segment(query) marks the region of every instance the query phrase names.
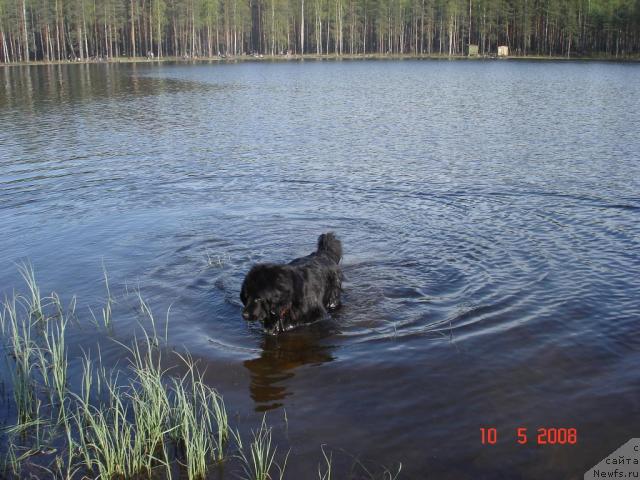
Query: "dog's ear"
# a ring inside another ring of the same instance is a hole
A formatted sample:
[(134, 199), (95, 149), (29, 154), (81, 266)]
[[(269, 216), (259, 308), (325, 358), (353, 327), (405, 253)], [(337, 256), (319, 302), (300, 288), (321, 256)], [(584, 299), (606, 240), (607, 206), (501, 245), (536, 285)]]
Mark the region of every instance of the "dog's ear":
[(247, 304), (247, 291), (246, 293), (247, 288), (246, 284), (247, 282), (246, 277), (245, 280), (243, 282), (240, 293), (240, 298), (244, 306), (245, 305)]
[(301, 312), (305, 310), (304, 280), (301, 274), (298, 270), (294, 269), (289, 272), (289, 302), (287, 306), (291, 320), (296, 321)]
[(291, 303), (293, 296), (293, 290), (291, 277), (292, 271), (288, 269), (281, 269), (278, 273), (276, 282), (275, 283), (275, 289), (274, 302), (278, 308)]
[(342, 278), (341, 273), (338, 269), (333, 269), (329, 271), (327, 278), (328, 287), (333, 290), (341, 290)]
[(343, 277), (341, 271), (337, 269), (330, 271), (327, 278), (327, 288), (324, 301), (325, 305), (331, 308), (337, 308), (340, 304), (340, 298), (342, 290), (342, 283)]
[(240, 298), (243, 304), (245, 305), (254, 297), (261, 287), (261, 283), (263, 279), (266, 266), (261, 264), (255, 264), (250, 270), (245, 277), (243, 281), (240, 293)]
[(295, 316), (295, 312), (298, 308), (303, 296), (302, 292), (303, 282), (301, 277), (298, 271), (294, 269), (286, 269), (280, 273), (276, 288), (276, 292), (272, 301), (271, 306), (272, 313), (274, 313), (281, 317), (286, 315)]
[(296, 271), (292, 271), (292, 282), (293, 302), (297, 305), (304, 301), (304, 279), (299, 271), (295, 270)]

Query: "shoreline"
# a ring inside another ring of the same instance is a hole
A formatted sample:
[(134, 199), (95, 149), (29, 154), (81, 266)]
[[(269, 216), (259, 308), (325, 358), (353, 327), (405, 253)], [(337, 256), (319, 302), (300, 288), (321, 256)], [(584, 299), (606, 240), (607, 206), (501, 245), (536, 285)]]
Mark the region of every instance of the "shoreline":
[(534, 55), (498, 57), (494, 55), (490, 56), (478, 56), (434, 54), (375, 54), (345, 54), (341, 55), (331, 54), (277, 55), (251, 55), (200, 57), (180, 57), (170, 56), (158, 58), (136, 57), (116, 57), (108, 59), (100, 59), (92, 58), (81, 60), (55, 60), (51, 61), (37, 60), (26, 62), (0, 63), (0, 67), (41, 66), (83, 64), (121, 64), (196, 63), (204, 63), (275, 62), (300, 61), (313, 60), (318, 61), (331, 60), (335, 61), (348, 60), (451, 60), (484, 61), (488, 60), (533, 61), (558, 61), (562, 62), (573, 61), (625, 63), (640, 63), (640, 55), (620, 57), (608, 56), (576, 56), (572, 57), (560, 56), (544, 56)]

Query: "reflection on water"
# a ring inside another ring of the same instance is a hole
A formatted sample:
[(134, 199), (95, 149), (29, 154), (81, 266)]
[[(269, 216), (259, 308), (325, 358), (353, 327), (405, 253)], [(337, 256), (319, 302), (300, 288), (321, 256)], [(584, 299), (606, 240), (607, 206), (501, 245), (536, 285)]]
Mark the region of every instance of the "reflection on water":
[(283, 405), (283, 400), (293, 392), (287, 391), (286, 380), (294, 376), (298, 368), (305, 365), (317, 365), (332, 361), (331, 347), (319, 345), (317, 337), (311, 332), (299, 331), (277, 336), (271, 335), (264, 336), (261, 343), (262, 352), (259, 357), (244, 361), (244, 366), (250, 371), (250, 396), (256, 403), (256, 411), (266, 411), (274, 409)]
[(93, 64), (73, 65), (23, 66), (9, 68), (0, 68), (3, 89), (0, 93), (0, 108), (8, 107), (22, 109), (45, 108), (67, 103), (80, 103), (84, 101), (95, 101), (99, 99), (116, 100), (132, 96), (141, 97), (196, 92), (204, 95), (217, 90), (231, 90), (238, 87), (229, 84), (219, 85), (213, 82), (203, 82), (187, 79), (146, 76), (149, 72), (144, 68), (141, 72), (136, 64), (132, 64), (125, 75), (121, 75), (122, 67), (114, 64), (97, 65)]

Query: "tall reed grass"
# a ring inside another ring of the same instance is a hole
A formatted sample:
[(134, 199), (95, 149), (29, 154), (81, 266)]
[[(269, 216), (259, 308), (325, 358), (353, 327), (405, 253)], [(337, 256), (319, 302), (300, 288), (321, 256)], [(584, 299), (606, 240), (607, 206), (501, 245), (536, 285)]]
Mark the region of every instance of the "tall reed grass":
[[(219, 394), (205, 383), (190, 357), (181, 355), (188, 373), (177, 379), (162, 368), (163, 347), (151, 310), (140, 296), (141, 311), (150, 320), (150, 333), (143, 327), (142, 338), (135, 338), (132, 345), (123, 347), (130, 364), (124, 371), (105, 368), (100, 355), (93, 361), (86, 352), (81, 360), (82, 372), (76, 389), (71, 388), (68, 376), (69, 354), (67, 342), (68, 314), (57, 294), (43, 298), (36, 282), (34, 268), (29, 264), (23, 264), (18, 268), (27, 285), (28, 295), (15, 294), (5, 299), (0, 312), (0, 329), (3, 341), (2, 348), (11, 371), (10, 380), (16, 421), (2, 433), (10, 440), (5, 455), (5, 474), (19, 476), (23, 463), (45, 453), (57, 452), (53, 461), (43, 460), (31, 465), (64, 478), (98, 477), (108, 479), (160, 475), (170, 479), (184, 471), (189, 479), (204, 478), (214, 466), (226, 460), (230, 428), (224, 402)], [(109, 298), (103, 313), (102, 327), (110, 328), (112, 298), (105, 269), (105, 282)], [(165, 325), (165, 342), (169, 325)], [(51, 448), (43, 447), (49, 441)], [(71, 308), (75, 311), (75, 299)]]
[[(66, 308), (57, 293), (42, 297), (32, 264), (22, 264), (19, 271), (26, 284), (27, 295), (14, 294), (6, 298), (0, 308), (0, 352), (4, 353), (12, 395), (9, 417), (12, 424), (0, 431), (0, 440), (5, 440), (3, 469), (0, 477), (32, 477), (69, 479), (176, 478), (203, 479), (228, 462), (241, 468), (235, 475), (248, 480), (283, 480), (290, 451), (280, 461), (265, 416), (245, 447), (238, 430), (231, 430), (226, 406), (221, 395), (204, 381), (203, 373), (188, 354), (177, 354), (184, 365), (185, 374), (178, 376), (163, 368), (168, 336), (168, 313), (164, 328), (164, 338), (158, 336), (155, 318), (138, 290), (137, 299), (143, 318), (141, 333), (129, 346), (119, 343), (128, 361), (126, 368), (108, 368), (104, 363), (97, 343), (94, 359), (88, 350), (80, 357), (70, 358), (68, 335), (69, 327), (80, 323), (75, 316), (76, 300), (74, 296)], [(113, 327), (112, 295), (105, 268), (104, 279), (108, 296), (101, 323), (93, 317), (93, 327), (107, 339)], [(317, 467), (320, 480), (332, 479), (331, 455), (327, 455), (323, 446), (324, 471)], [(69, 362), (81, 365), (81, 374), (74, 379), (69, 378)]]

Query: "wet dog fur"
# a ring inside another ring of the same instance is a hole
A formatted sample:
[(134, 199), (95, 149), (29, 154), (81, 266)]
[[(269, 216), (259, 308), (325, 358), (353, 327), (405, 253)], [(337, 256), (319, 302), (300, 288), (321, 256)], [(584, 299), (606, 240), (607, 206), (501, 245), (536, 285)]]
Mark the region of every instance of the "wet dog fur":
[(339, 264), (342, 257), (342, 248), (341, 243), (332, 232), (321, 234), (318, 239), (317, 250), (309, 255), (294, 260), (287, 264), (264, 263), (253, 266), (243, 281), (240, 297), (244, 307), (242, 314), (244, 320), (261, 322), (265, 331), (269, 333), (277, 333), (288, 330), (300, 324), (312, 322), (325, 316), (329, 310), (339, 307), (343, 276)]

